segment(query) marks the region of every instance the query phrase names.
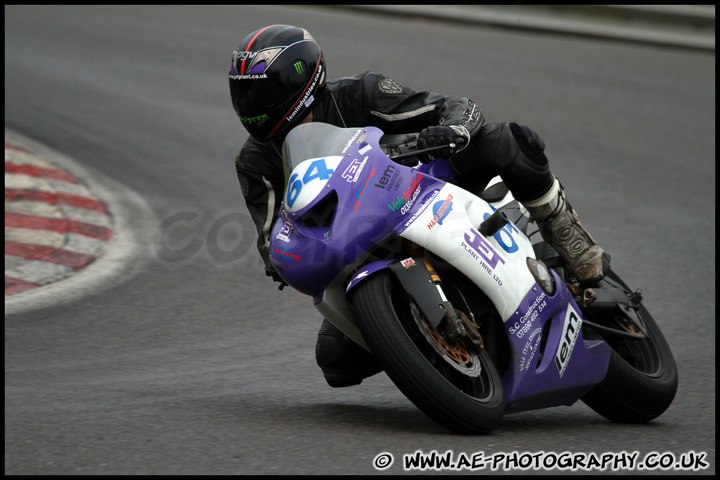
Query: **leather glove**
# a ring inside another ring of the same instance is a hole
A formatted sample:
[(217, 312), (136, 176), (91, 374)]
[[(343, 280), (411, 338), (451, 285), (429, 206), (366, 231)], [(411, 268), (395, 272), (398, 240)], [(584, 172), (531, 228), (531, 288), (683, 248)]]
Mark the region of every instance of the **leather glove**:
[(270, 266), (266, 265), (265, 272), (266, 276), (272, 277), (273, 281), (278, 283), (279, 281), (280, 285), (277, 290), (283, 290), (284, 287), (288, 285), (277, 272), (272, 266), (271, 263)]
[[(420, 132), (418, 137), (417, 144), (418, 150), (429, 148), (442, 145), (447, 145), (447, 148), (430, 153), (419, 155), (421, 162), (426, 163), (433, 161), (438, 157), (449, 158), (452, 154), (465, 148), (469, 142), (469, 134), (465, 128), (458, 126), (439, 125), (427, 127)], [(455, 149), (449, 147), (451, 143), (455, 143)]]

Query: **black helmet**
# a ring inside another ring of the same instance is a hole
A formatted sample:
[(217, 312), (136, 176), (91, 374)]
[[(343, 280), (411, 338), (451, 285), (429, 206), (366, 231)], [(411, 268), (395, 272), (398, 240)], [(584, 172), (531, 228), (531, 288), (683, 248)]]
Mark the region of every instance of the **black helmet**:
[(243, 125), (255, 139), (266, 142), (277, 135), (282, 135), (301, 122), (310, 111), (312, 104), (325, 84), (325, 63), (320, 47), (306, 29), (285, 25), (272, 25), (249, 34), (233, 52), (229, 81), (232, 104)]

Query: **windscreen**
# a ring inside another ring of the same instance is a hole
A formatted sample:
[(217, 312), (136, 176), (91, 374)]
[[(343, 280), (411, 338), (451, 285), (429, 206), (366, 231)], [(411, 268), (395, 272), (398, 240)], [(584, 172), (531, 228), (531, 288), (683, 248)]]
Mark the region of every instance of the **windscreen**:
[(319, 122), (311, 123), (298, 125), (288, 134), (283, 145), (283, 160), (286, 185), (288, 178), (295, 167), (307, 159), (341, 155), (347, 150), (362, 129), (356, 128), (342, 128)]

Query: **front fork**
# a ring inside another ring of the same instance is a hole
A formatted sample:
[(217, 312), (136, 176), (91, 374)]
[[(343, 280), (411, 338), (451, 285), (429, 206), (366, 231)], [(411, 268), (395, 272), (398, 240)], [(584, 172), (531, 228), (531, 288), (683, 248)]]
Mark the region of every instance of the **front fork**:
[(415, 244), (410, 244), (408, 250), (416, 256), (421, 257), (424, 265), (428, 272), (431, 281), (437, 290), (442, 301), (442, 308), (445, 313), (443, 318), (438, 327), (442, 332), (446, 339), (452, 344), (456, 344), (460, 342), (464, 342), (468, 348), (479, 353), (483, 348), (483, 340), (477, 326), (473, 315), (466, 303), (468, 314), (456, 309), (448, 299), (443, 288), (443, 283), (441, 278), (428, 258), (424, 250)]

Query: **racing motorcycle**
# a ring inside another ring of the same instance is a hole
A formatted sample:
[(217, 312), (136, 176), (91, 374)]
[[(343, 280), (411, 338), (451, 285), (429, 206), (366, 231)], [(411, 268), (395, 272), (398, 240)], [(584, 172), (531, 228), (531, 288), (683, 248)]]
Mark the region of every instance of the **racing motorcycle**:
[(610, 267), (605, 278), (590, 288), (581, 288), (551, 246), (541, 239), (534, 221), (498, 177), (478, 196), (457, 186), (447, 158), (423, 164), (418, 157), (444, 147), (417, 150), (417, 135), (386, 135), (378, 128), (341, 128), (317, 122), (299, 125), (289, 133), (282, 149), (286, 184), (281, 212), (270, 234), (271, 261), (286, 284), (310, 297), (319, 312), (354, 341), (373, 354), (394, 384), (424, 413), (448, 430), (462, 434), (488, 434), (500, 424), (504, 414), (576, 403), (580, 399), (608, 420), (620, 422), (647, 422), (661, 415), (670, 405), (677, 390), (677, 369), (668, 344), (644, 304), (641, 291), (631, 289)]

